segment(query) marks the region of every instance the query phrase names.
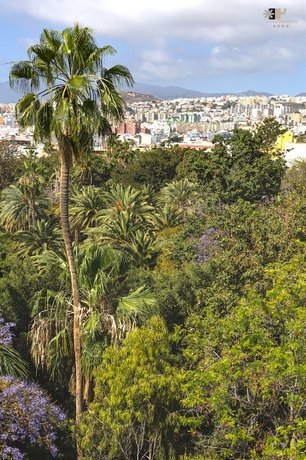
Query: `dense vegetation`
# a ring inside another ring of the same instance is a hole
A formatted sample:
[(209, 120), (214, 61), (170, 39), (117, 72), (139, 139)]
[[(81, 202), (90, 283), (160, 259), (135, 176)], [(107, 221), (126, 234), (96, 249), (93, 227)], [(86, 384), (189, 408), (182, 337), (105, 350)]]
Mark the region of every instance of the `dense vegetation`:
[[(122, 78), (131, 82), (129, 71), (121, 66), (104, 69), (102, 55), (115, 51), (111, 47), (97, 48), (90, 30), (77, 25), (60, 33), (44, 30), (40, 43), (29, 49), (29, 60), (14, 65), (10, 78), (23, 86), (28, 82), (32, 91), (19, 100), (17, 111), (21, 125), (35, 125), (35, 137), (46, 142), (46, 156), (38, 158), (32, 151), (22, 155), (8, 143), (0, 144), (0, 457), (9, 460), (49, 458), (107, 460), (153, 460), (266, 459), (303, 460), (306, 456), (306, 311), (305, 243), (306, 237), (306, 163), (298, 162), (288, 170), (281, 154), (272, 147), (281, 128), (275, 120), (268, 117), (253, 133), (237, 129), (229, 141), (217, 135), (213, 152), (160, 148), (140, 152), (110, 135), (104, 152), (92, 151), (94, 133), (110, 134), (109, 116), (121, 118), (123, 102), (114, 85)], [(56, 136), (59, 152), (49, 147)], [(37, 93), (42, 82), (49, 88)]]
[[(81, 304), (82, 367), (85, 411), (77, 430), (73, 429), (74, 374), (72, 292), (59, 219), (58, 161), (52, 151), (46, 157), (38, 158), (31, 152), (19, 157), (9, 145), (1, 144), (1, 177), (5, 186), (1, 194), (0, 217), (1, 278), (0, 371), (1, 427), (0, 448), (2, 458), (41, 458), (41, 454), (73, 459), (73, 438), (77, 435), (85, 459), (304, 459), (306, 454), (305, 388), (306, 376), (305, 302), (306, 298), (305, 257), (306, 219), (305, 182), (305, 163), (299, 162), (286, 171), (282, 156), (261, 151), (255, 135), (237, 130), (230, 142), (216, 137), (216, 149), (210, 154), (173, 148), (131, 153), (127, 144), (118, 156), (113, 148), (101, 153), (90, 153), (72, 168), (70, 207), (70, 216)], [(159, 166), (156, 176), (145, 171), (155, 160)], [(66, 420), (47, 394), (46, 390), (66, 414)]]

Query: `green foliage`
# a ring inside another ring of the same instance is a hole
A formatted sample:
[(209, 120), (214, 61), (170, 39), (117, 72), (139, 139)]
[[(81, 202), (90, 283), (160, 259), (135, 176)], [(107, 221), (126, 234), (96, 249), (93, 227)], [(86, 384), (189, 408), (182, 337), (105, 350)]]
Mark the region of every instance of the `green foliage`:
[(16, 146), (11, 144), (7, 141), (2, 140), (0, 143), (0, 190), (1, 190), (12, 184), (18, 175), (21, 167), (22, 160), (18, 154), (18, 149)]
[(162, 188), (160, 192), (160, 196), (159, 200), (161, 204), (168, 208), (172, 208), (185, 219), (188, 214), (192, 214), (195, 210), (195, 205), (199, 198), (197, 191), (197, 185), (187, 179), (182, 179), (180, 180), (173, 181)]
[(38, 220), (28, 229), (30, 230), (25, 230), (16, 232), (16, 238), (18, 242), (18, 254), (23, 256), (28, 255), (37, 255), (42, 253), (47, 250), (59, 251), (63, 248), (63, 244), (62, 237), (58, 224), (51, 221), (42, 220)]
[(120, 184), (110, 187), (108, 191), (103, 193), (104, 208), (97, 213), (97, 227), (88, 231), (89, 236), (98, 242), (122, 251), (122, 252), (131, 265), (141, 266), (152, 261), (158, 250), (158, 244), (156, 240), (156, 230), (160, 227), (159, 214), (149, 202), (149, 196), (146, 191), (137, 189), (130, 186), (125, 187)]
[(176, 176), (176, 168), (183, 158), (183, 152), (179, 149), (174, 147), (170, 149), (156, 148), (140, 152), (136, 158), (131, 160), (127, 165), (117, 167), (112, 175), (113, 179), (126, 185), (138, 186), (147, 185), (153, 186), (154, 190), (158, 190), (168, 182), (172, 181)]
[(49, 203), (46, 193), (38, 190), (29, 190), (27, 187), (11, 185), (9, 187), (3, 190), (1, 194), (0, 211), (0, 225), (6, 230), (12, 232), (18, 230), (28, 229), (31, 224), (35, 225), (38, 219), (45, 219)]
[(8, 235), (0, 234), (0, 252), (1, 256), (0, 265), (0, 311), (5, 319), (16, 323), (19, 331), (26, 331), (27, 329), (30, 317), (30, 309), (29, 302), (32, 297), (45, 283), (54, 288), (58, 288), (57, 275), (57, 271), (53, 268), (49, 267), (44, 274), (38, 273), (33, 261), (30, 257), (26, 257), (21, 260), (16, 253), (16, 246)]
[(110, 178), (111, 171), (113, 166), (111, 162), (107, 161), (106, 157), (103, 153), (99, 152), (87, 152), (75, 165), (72, 170), (72, 181), (77, 184), (87, 186), (92, 185), (96, 187), (103, 187)]
[[(90, 372), (87, 376), (91, 378), (94, 369), (101, 359), (101, 352), (107, 344), (120, 342), (126, 335), (138, 325), (142, 323), (156, 311), (156, 301), (151, 291), (144, 286), (139, 286), (130, 291), (124, 281), (128, 267), (121, 252), (113, 248), (88, 243), (81, 246), (76, 257), (80, 292), (81, 310), (80, 320), (83, 333), (83, 343), (84, 353), (82, 359), (84, 372)], [(73, 351), (72, 338), (73, 318), (71, 309), (72, 301), (72, 295), (66, 257), (51, 251), (46, 251), (35, 258), (36, 266), (42, 270), (57, 267), (62, 285), (55, 290), (43, 288), (35, 294), (32, 300), (32, 307), (33, 319), (30, 330), (31, 353), (34, 363), (37, 368), (47, 369), (53, 379), (68, 381), (72, 371), (72, 357)]]
[(87, 459), (120, 459), (131, 458), (139, 460), (143, 458), (167, 458), (171, 449), (176, 449), (175, 440), (175, 429), (178, 417), (177, 413), (180, 384), (180, 374), (174, 364), (168, 332), (162, 320), (158, 317), (154, 317), (143, 327), (131, 333), (125, 340), (121, 348), (111, 347), (103, 354), (103, 362), (96, 372), (96, 395), (83, 419), (81, 426), (82, 446)]
[(18, 352), (14, 348), (10, 346), (6, 346), (0, 343), (0, 375), (10, 375), (16, 377), (24, 378), (27, 377), (28, 371), (28, 367), (27, 363), (23, 360)]
[(262, 122), (258, 123), (256, 128), (255, 135), (255, 140), (257, 148), (258, 148), (267, 153), (273, 153), (275, 143), (277, 140), (278, 136), (286, 131), (278, 121), (273, 117), (266, 117)]
[(185, 155), (184, 162), (180, 165), (179, 172), (181, 176), (186, 175), (192, 178), (196, 178), (202, 186), (204, 193), (214, 196), (215, 201), (221, 200), (223, 202), (230, 203), (235, 201), (240, 198), (251, 201), (258, 201), (265, 197), (275, 196), (279, 191), (281, 182), (285, 169), (285, 164), (281, 157), (274, 159), (270, 156), (258, 150), (255, 137), (250, 132), (240, 129), (234, 131), (234, 135), (231, 139), (227, 141), (221, 136), (216, 136), (214, 140), (215, 145), (213, 152), (199, 151), (194, 150)]
[(284, 180), (284, 184), (283, 184), (285, 192), (289, 193), (295, 192), (299, 195), (305, 196), (306, 192), (306, 160), (296, 160), (287, 171)]
[(194, 415), (189, 422), (193, 424), (195, 433), (198, 437), (199, 446), (205, 445), (219, 453), (220, 458), (277, 458), (281, 451), (284, 459), (289, 459), (295, 455), (301, 459), (306, 453), (305, 436), (305, 374), (306, 343), (304, 331), (306, 322), (305, 307), (306, 280), (305, 275), (305, 258), (295, 258), (288, 263), (276, 265), (267, 271), (267, 277), (272, 281), (272, 286), (262, 297), (252, 292), (225, 316), (219, 315), (212, 309), (207, 308), (203, 316), (192, 315), (183, 340), (186, 345), (184, 352), (186, 360), (185, 400), (184, 404), (187, 410)]
[(70, 222), (71, 228), (75, 235), (79, 239), (80, 237), (80, 233), (85, 230), (92, 227), (97, 225), (98, 215), (99, 211), (103, 208), (104, 202), (101, 189), (93, 186), (88, 186), (74, 191), (70, 198), (71, 200), (70, 210), (69, 208), (70, 216)]
[[(305, 267), (306, 218), (305, 185), (305, 164), (299, 161), (285, 172), (283, 159), (272, 148), (281, 126), (268, 118), (253, 133), (237, 129), (230, 141), (216, 135), (213, 152), (156, 148), (144, 152), (132, 150), (112, 135), (106, 152), (90, 152), (91, 142), (83, 144), (86, 154), (72, 167), (70, 213), (80, 292), (80, 313), (85, 402), (89, 405), (79, 433), (86, 459), (217, 460), (302, 459), (306, 458), (305, 303), (306, 290)], [(0, 144), (0, 189), (4, 183), (0, 203), (1, 226), (6, 233), (0, 233), (0, 317), (17, 323), (14, 344), (19, 352), (30, 361), (28, 350), (38, 372), (35, 376), (58, 398), (69, 401), (68, 392), (74, 393), (72, 294), (67, 261), (58, 227), (58, 155), (47, 145), (48, 155), (42, 159), (29, 154), (19, 161), (9, 146)], [(54, 115), (53, 108), (29, 96), (19, 106), (25, 123), (33, 114), (37, 122), (47, 121), (38, 127), (37, 135), (47, 135), (49, 127), (58, 132), (59, 126), (47, 125)], [(97, 119), (89, 115), (91, 108), (84, 100), (72, 115), (86, 111), (83, 131), (75, 130), (72, 138), (89, 139)], [(20, 356), (11, 348), (0, 351), (0, 368), (13, 374), (12, 363)], [(66, 82), (65, 90), (74, 98), (87, 87), (84, 79), (76, 77)], [(70, 29), (63, 36), (44, 31), (44, 39), (57, 50), (57, 40), (68, 40)], [(55, 87), (53, 94), (59, 101), (58, 111), (68, 121), (70, 110)], [(35, 88), (38, 75), (26, 64), (17, 71), (31, 78)], [(69, 447), (62, 455), (69, 458)], [(40, 48), (34, 48), (30, 60)], [(112, 85), (105, 90), (110, 96)]]

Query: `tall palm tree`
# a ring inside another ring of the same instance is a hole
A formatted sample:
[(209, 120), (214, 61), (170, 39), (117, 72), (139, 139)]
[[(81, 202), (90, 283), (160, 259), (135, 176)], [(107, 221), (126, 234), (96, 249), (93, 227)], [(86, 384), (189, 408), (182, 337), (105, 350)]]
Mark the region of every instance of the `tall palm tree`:
[(109, 119), (120, 120), (123, 116), (124, 102), (115, 86), (121, 83), (132, 84), (133, 80), (127, 68), (117, 65), (108, 69), (104, 68), (104, 57), (116, 53), (111, 46), (98, 47), (89, 28), (82, 28), (77, 24), (70, 28), (67, 28), (61, 32), (44, 29), (41, 35), (39, 43), (28, 49), (28, 60), (21, 61), (13, 65), (10, 75), (10, 82), (12, 87), (28, 92), (16, 105), (16, 111), (21, 126), (34, 125), (34, 139), (49, 140), (54, 135), (58, 143), (61, 169), (60, 178), (60, 208), (61, 224), (71, 279), (73, 298), (73, 332), (76, 390), (76, 421), (78, 425), (82, 409), (83, 396), (81, 366), (81, 343), (79, 315), (80, 311), (80, 297), (75, 259), (73, 251), (69, 220), (68, 198), (69, 192), (69, 177), (71, 164), (78, 155), (91, 148), (94, 134), (102, 135), (110, 131)]

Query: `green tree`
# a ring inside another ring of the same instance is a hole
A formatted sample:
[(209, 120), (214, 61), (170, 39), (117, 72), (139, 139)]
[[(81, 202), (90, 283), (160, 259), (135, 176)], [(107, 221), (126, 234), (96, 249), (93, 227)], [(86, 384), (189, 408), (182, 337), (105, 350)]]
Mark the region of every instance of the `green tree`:
[(106, 182), (110, 179), (110, 173), (113, 166), (111, 162), (108, 161), (105, 153), (103, 152), (89, 151), (91, 152), (87, 152), (86, 156), (82, 156), (74, 166), (72, 170), (72, 182), (78, 186), (93, 186), (100, 187), (104, 186)]
[(18, 242), (18, 249), (17, 251), (19, 255), (37, 255), (42, 253), (47, 250), (61, 251), (63, 244), (62, 235), (59, 228), (57, 223), (50, 220), (38, 220), (35, 224), (30, 227), (29, 230), (23, 230), (16, 233), (16, 238)]
[(170, 337), (163, 321), (158, 317), (153, 317), (145, 326), (134, 331), (124, 340), (122, 347), (111, 347), (103, 354), (103, 362), (96, 372), (96, 396), (87, 413), (84, 414), (81, 426), (82, 436), (82, 445), (87, 459), (105, 459), (114, 460), (133, 459), (138, 460), (146, 458), (151, 459), (169, 459), (171, 451), (175, 452), (179, 449), (178, 440), (175, 433), (178, 415), (180, 387), (180, 374), (171, 351)]
[[(191, 415), (194, 410), (194, 415), (190, 421), (194, 427), (199, 449), (202, 453), (217, 452), (220, 458), (254, 459), (267, 458), (302, 459), (306, 454), (305, 433), (305, 421), (306, 417), (305, 404), (305, 363), (306, 345), (304, 331), (306, 319), (305, 312), (305, 260), (304, 256), (293, 258), (290, 262), (271, 266), (266, 272), (269, 287), (261, 296), (252, 291), (227, 314), (218, 314), (214, 309), (207, 306), (203, 313), (190, 316), (186, 335), (183, 339), (186, 346), (184, 353), (186, 358), (185, 405)], [(199, 407), (203, 407), (201, 416), (197, 416)]]
[(75, 240), (79, 242), (81, 233), (87, 229), (96, 226), (98, 221), (99, 213), (105, 205), (103, 198), (103, 194), (101, 188), (90, 186), (88, 186), (74, 191), (71, 196), (70, 215), (70, 222), (71, 228), (75, 236)]
[(17, 146), (11, 144), (7, 141), (0, 141), (0, 190), (12, 184), (18, 175), (19, 173), (22, 161), (19, 154)]
[(289, 193), (296, 192), (296, 196), (306, 196), (306, 160), (299, 159), (295, 161), (286, 172), (286, 174), (283, 183), (283, 188), (285, 193)]
[(130, 185), (138, 187), (145, 185), (150, 185), (157, 191), (176, 177), (176, 168), (183, 158), (183, 151), (175, 147), (170, 149), (156, 148), (141, 152), (126, 165), (117, 167), (112, 174), (112, 177), (125, 185)]
[(69, 222), (68, 197), (70, 168), (74, 157), (92, 147), (94, 133), (103, 134), (110, 130), (109, 119), (122, 119), (124, 103), (116, 89), (116, 84), (122, 82), (130, 84), (133, 80), (129, 72), (125, 67), (116, 65), (107, 70), (104, 66), (104, 57), (115, 52), (111, 46), (97, 47), (92, 32), (89, 28), (83, 28), (76, 24), (60, 33), (56, 31), (44, 29), (39, 44), (31, 46), (28, 51), (29, 60), (13, 64), (10, 75), (11, 86), (30, 91), (17, 103), (16, 110), (21, 126), (34, 125), (34, 135), (35, 139), (50, 140), (53, 134), (58, 141), (61, 167), (60, 180), (60, 208), (61, 224), (71, 278), (74, 310), (74, 347), (76, 374), (76, 421), (79, 422), (83, 399), (81, 364), (81, 342), (79, 318), (80, 314), (80, 297)]
[(257, 147), (267, 154), (274, 154), (273, 150), (275, 149), (275, 144), (279, 135), (285, 132), (286, 130), (276, 119), (276, 118), (271, 116), (270, 117), (266, 117), (263, 121), (257, 124), (255, 134), (255, 140)]
[(172, 205), (178, 212), (182, 212), (185, 217), (194, 207), (196, 200), (198, 197), (196, 184), (185, 178), (185, 179), (178, 180), (171, 182), (161, 189), (160, 196), (160, 203), (165, 204)]
[(4, 323), (3, 319), (0, 315), (0, 376), (11, 376), (23, 378), (27, 377), (28, 369), (27, 363), (22, 359), (18, 352), (14, 349), (12, 345), (12, 341), (13, 335), (10, 329), (16, 325), (13, 323)]
[(198, 181), (206, 195), (211, 196), (215, 202), (231, 203), (241, 198), (253, 202), (258, 201), (266, 197), (273, 197), (279, 192), (282, 179), (286, 169), (284, 159), (280, 156), (275, 159), (258, 149), (256, 140), (252, 133), (242, 129), (234, 130), (234, 134), (231, 139), (225, 140), (221, 135), (215, 136), (213, 153), (200, 151), (192, 151), (185, 155), (184, 160), (178, 168), (178, 172), (180, 176), (187, 176)]
[(154, 207), (148, 203), (148, 195), (143, 191), (130, 186), (125, 187), (120, 184), (116, 184), (103, 194), (103, 198), (105, 206), (98, 214), (98, 227), (89, 230), (88, 234), (96, 241), (101, 242), (122, 251), (127, 257), (133, 265), (139, 266), (150, 260), (157, 249), (154, 228)]
[(58, 267), (48, 267), (44, 273), (39, 273), (33, 259), (25, 254), (21, 258), (17, 252), (18, 247), (12, 236), (8, 234), (0, 233), (0, 315), (7, 321), (16, 323), (17, 332), (17, 336), (15, 340), (17, 348), (21, 351), (22, 347), (26, 355), (28, 347), (25, 339), (25, 335), (28, 329), (31, 316), (30, 303), (32, 298), (38, 290), (47, 285), (51, 289), (55, 290), (59, 289), (60, 283), (58, 280)]
[(107, 140), (107, 155), (112, 159), (116, 160), (120, 164), (125, 165), (128, 161), (132, 159), (134, 155), (134, 153), (131, 148), (131, 142), (127, 140), (121, 141), (118, 135), (112, 133)]

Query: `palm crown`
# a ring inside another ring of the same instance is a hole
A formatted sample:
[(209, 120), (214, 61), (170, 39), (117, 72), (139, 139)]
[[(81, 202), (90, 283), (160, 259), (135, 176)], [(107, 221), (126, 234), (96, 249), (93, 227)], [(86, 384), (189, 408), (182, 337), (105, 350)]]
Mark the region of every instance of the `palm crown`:
[(18, 103), (16, 108), (21, 126), (35, 125), (35, 138), (40, 139), (50, 138), (53, 133), (59, 142), (63, 136), (67, 136), (72, 140), (75, 153), (86, 145), (91, 146), (94, 133), (102, 134), (109, 131), (109, 119), (121, 119), (123, 113), (124, 101), (116, 89), (116, 85), (125, 84), (129, 85), (134, 82), (126, 66), (116, 65), (108, 69), (104, 67), (104, 56), (115, 54), (115, 50), (110, 46), (98, 47), (93, 38), (91, 29), (76, 25), (61, 32), (44, 29), (39, 44), (30, 47), (28, 51), (29, 60), (17, 62), (12, 68), (10, 75), (10, 85), (27, 93)]

